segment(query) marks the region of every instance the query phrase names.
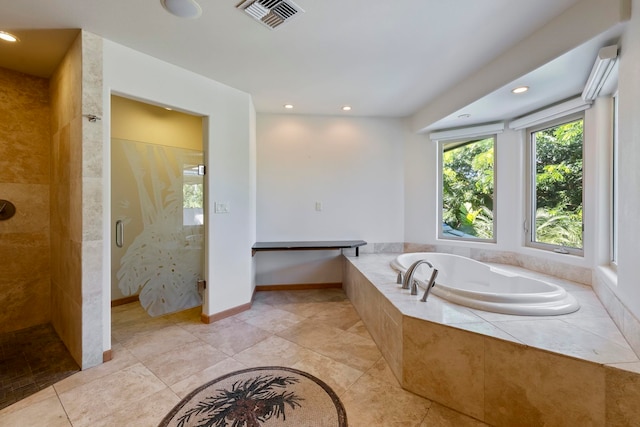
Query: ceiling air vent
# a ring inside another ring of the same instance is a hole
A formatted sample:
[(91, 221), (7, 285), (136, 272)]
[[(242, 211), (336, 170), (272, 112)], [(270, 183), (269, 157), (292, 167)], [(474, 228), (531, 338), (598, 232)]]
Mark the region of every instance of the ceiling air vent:
[(274, 29), (278, 27), (282, 24), (290, 21), (304, 12), (304, 10), (290, 0), (242, 0), (236, 7), (243, 10), (253, 18), (269, 28)]

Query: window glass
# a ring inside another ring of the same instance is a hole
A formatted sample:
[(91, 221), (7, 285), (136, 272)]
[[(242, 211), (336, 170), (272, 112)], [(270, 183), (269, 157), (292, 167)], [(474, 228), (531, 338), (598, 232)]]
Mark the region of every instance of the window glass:
[(475, 239), (494, 240), (495, 229), (494, 222), (494, 164), (495, 138), (493, 137), (445, 143), (441, 143), (441, 221), (440, 238)]
[(537, 245), (563, 253), (572, 253), (581, 252), (583, 243), (583, 118), (580, 117), (530, 131), (531, 152), (530, 197), (530, 216), (528, 221), (531, 226), (528, 241), (533, 246)]
[(187, 226), (194, 226), (204, 224), (204, 219), (203, 176), (198, 174), (198, 165), (186, 164), (183, 171), (183, 183), (182, 187), (183, 193), (183, 223)]

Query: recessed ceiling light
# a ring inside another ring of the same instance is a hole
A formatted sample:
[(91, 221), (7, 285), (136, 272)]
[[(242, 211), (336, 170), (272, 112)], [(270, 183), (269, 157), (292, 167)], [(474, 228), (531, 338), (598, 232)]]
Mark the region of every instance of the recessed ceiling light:
[(342, 111), (351, 111), (352, 107), (348, 105), (345, 105), (341, 107)]
[(460, 114), (457, 118), (464, 119), (471, 117), (471, 115), (467, 113), (463, 114)]
[(0, 39), (1, 39), (8, 42), (17, 42), (19, 39), (14, 35), (10, 33), (4, 31), (0, 31)]
[(198, 18), (202, 14), (202, 10), (199, 4), (194, 0), (161, 0), (162, 6), (169, 12), (174, 15), (178, 17), (185, 18)]
[(529, 87), (527, 86), (520, 86), (513, 89), (512, 88), (512, 93), (517, 94), (523, 93), (528, 91), (529, 89)]
[(286, 109), (292, 109), (295, 107), (291, 104), (285, 104), (284, 107)]

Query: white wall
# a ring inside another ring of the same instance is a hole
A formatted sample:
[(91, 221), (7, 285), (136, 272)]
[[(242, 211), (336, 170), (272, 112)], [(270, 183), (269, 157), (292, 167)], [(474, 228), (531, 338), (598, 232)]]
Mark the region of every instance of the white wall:
[[(209, 79), (104, 39), (104, 114), (103, 118), (105, 141), (109, 141), (110, 108), (109, 103), (111, 93), (122, 95), (150, 103), (171, 106), (175, 109), (204, 116), (204, 140), (207, 168), (205, 197), (209, 207), (216, 201), (229, 202), (230, 214), (214, 214), (213, 209), (208, 209), (206, 220), (207, 239), (206, 276), (208, 286), (202, 313), (210, 315), (248, 303), (251, 299), (253, 278), (252, 271), (251, 246), (255, 240), (254, 205), (252, 198), (255, 190), (254, 159), (255, 144), (252, 136), (255, 131), (253, 106), (249, 95)], [(110, 242), (111, 230), (109, 195), (110, 168), (109, 147), (106, 143), (104, 156), (105, 184), (105, 265), (110, 265), (108, 246)], [(110, 310), (106, 309), (104, 347), (110, 349)], [(108, 305), (110, 277), (104, 277), (103, 299)]]
[(421, 243), (434, 242), (437, 232), (435, 225), (437, 221), (437, 201), (438, 193), (436, 184), (437, 174), (437, 144), (433, 143), (426, 134), (419, 134), (411, 133), (408, 138), (405, 147), (404, 159), (405, 199), (405, 220), (404, 241), (411, 243)]
[(637, 250), (640, 246), (640, 228), (638, 219), (640, 215), (640, 77), (640, 0), (634, 0), (632, 6), (632, 16), (622, 39), (619, 70), (619, 166), (621, 177), (619, 184), (619, 248), (618, 281), (617, 288), (613, 290), (639, 320), (640, 318), (640, 263)]
[[(258, 114), (257, 121), (257, 241), (341, 240), (363, 239), (370, 244), (363, 251), (371, 250), (373, 243), (404, 242), (403, 146), (408, 133), (405, 123), (401, 119)], [(330, 263), (332, 258), (325, 253), (297, 253), (257, 253), (258, 284), (307, 283), (330, 283), (342, 280), (335, 263), (318, 268), (318, 258)], [(310, 268), (295, 271), (292, 259), (305, 263)], [(322, 211), (316, 211), (316, 202), (322, 202)]]
[[(258, 156), (257, 235), (259, 241), (290, 240), (362, 239), (370, 242), (398, 242), (403, 240), (403, 146), (407, 133), (403, 121), (395, 119), (353, 118), (258, 114), (257, 124)], [(322, 212), (315, 211), (315, 201), (322, 202)]]

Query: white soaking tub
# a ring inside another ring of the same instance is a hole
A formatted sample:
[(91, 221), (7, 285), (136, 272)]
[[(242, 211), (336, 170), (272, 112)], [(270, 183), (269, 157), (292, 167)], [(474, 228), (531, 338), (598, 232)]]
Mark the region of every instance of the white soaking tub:
[[(472, 259), (456, 255), (441, 253), (420, 252), (402, 254), (390, 263), (394, 270), (404, 273), (417, 260), (428, 260), (438, 271), (436, 283), (429, 293), (447, 300), (468, 307), (497, 313), (532, 316), (546, 316), (572, 313), (580, 309), (576, 299), (563, 288), (554, 284), (495, 269), (488, 265)], [(431, 275), (431, 270), (427, 264), (421, 264), (414, 275), (420, 285), (424, 288)]]

